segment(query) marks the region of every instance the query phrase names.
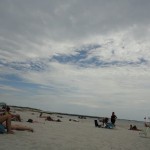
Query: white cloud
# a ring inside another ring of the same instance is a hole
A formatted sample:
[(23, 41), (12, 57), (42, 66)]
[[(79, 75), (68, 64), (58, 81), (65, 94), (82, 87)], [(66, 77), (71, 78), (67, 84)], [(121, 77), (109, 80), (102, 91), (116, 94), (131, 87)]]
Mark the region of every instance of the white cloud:
[[(150, 81), (149, 83), (150, 72), (149, 68), (150, 62), (150, 54), (149, 52), (150, 46), (149, 42), (150, 38), (150, 25), (149, 14), (150, 2), (147, 0), (120, 1), (112, 0), (110, 3), (104, 0), (96, 1), (85, 0), (85, 1), (76, 0), (68, 1), (60, 0), (42, 1), (38, 0), (34, 1), (24, 1), (16, 0), (12, 1), (6, 0), (0, 2), (0, 74), (1, 90), (14, 91), (13, 96), (7, 95), (3, 92), (3, 98), (8, 102), (14, 103), (8, 99), (12, 98), (14, 102), (24, 105), (29, 103), (24, 101), (28, 98), (34, 106), (37, 101), (41, 104), (43, 109), (48, 107), (52, 102), (54, 107), (50, 106), (52, 110), (71, 111), (84, 113), (80, 108), (86, 108), (85, 113), (98, 114), (99, 113), (104, 114), (113, 109), (119, 112), (122, 117), (130, 116), (125, 109), (128, 108), (130, 113), (135, 105), (136, 118), (140, 119), (148, 109), (149, 101), (149, 93)], [(93, 49), (87, 52), (87, 56), (75, 63), (71, 61), (62, 62), (52, 58), (62, 55), (76, 57), (85, 45), (96, 44), (101, 45), (101, 47)], [(21, 101), (17, 100), (21, 97), (17, 95), (18, 89), (13, 87), (10, 81), (15, 82), (12, 78), (8, 80), (6, 75), (14, 75), (22, 80), (17, 82), (27, 84), (34, 84), (34, 88), (30, 87), (34, 92), (29, 94), (23, 95)], [(94, 62), (81, 68), (80, 64), (87, 62), (93, 58), (95, 58), (99, 61), (109, 65), (100, 65), (96, 66)], [(141, 114), (137, 113), (140, 109), (144, 112)], [(45, 106), (41, 101), (43, 99)]]

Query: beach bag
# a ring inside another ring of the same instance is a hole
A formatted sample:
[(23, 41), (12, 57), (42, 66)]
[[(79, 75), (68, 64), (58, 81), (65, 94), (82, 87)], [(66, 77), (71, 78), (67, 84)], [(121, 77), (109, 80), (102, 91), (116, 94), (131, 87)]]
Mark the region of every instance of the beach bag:
[(0, 134), (6, 133), (5, 132), (5, 128), (1, 123), (0, 125)]
[(28, 119), (28, 121), (26, 122), (33, 123), (33, 120), (32, 119)]

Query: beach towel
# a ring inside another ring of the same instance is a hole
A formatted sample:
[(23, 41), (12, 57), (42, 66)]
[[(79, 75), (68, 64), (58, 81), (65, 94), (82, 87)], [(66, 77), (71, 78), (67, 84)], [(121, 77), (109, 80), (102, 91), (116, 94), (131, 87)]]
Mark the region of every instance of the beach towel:
[(111, 123), (107, 123), (105, 127), (105, 128), (112, 129), (114, 128), (114, 125)]
[(5, 132), (5, 128), (1, 123), (0, 125), (0, 134), (6, 133)]

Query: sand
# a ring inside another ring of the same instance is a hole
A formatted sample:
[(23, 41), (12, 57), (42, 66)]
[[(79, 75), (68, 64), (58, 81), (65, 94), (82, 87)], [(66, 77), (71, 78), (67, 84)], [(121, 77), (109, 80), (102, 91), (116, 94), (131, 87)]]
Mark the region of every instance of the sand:
[[(134, 131), (128, 130), (130, 124), (136, 124), (139, 129), (144, 127), (142, 122), (131, 121), (123, 120), (117, 120), (115, 129), (96, 128), (94, 125), (94, 118), (79, 119), (77, 116), (61, 115), (64, 118), (59, 118), (63, 122), (56, 122), (46, 121), (42, 118), (39, 118), (39, 112), (34, 112), (27, 110), (22, 109), (15, 112), (19, 113), (23, 119), (21, 123), (13, 121), (12, 124), (21, 124), (29, 126), (33, 128), (35, 132), (21, 131), (15, 131), (15, 134), (11, 135), (12, 134), (0, 134), (0, 150), (150, 150), (150, 135), (146, 136), (139, 136), (139, 131)], [(41, 123), (31, 123), (25, 122), (30, 118), (34, 120)], [(50, 116), (55, 119), (58, 119), (59, 114), (54, 114)], [(80, 122), (69, 121), (69, 119), (78, 119)]]

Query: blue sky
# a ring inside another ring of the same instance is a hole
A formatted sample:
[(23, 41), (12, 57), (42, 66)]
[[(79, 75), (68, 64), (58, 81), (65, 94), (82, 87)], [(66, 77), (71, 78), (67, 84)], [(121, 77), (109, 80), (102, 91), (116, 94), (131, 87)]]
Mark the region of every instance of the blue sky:
[(115, 111), (118, 118), (142, 120), (146, 116), (150, 116), (150, 103), (149, 99), (150, 95), (150, 42), (150, 22), (149, 18), (150, 10), (150, 2), (147, 0), (131, 0), (121, 1), (113, 0), (109, 1), (101, 0), (52, 0), (35, 0), (31, 1), (27, 0), (1, 0), (0, 4), (0, 93), (1, 101), (11, 105), (18, 105), (39, 108), (43, 110), (59, 112), (110, 117), (112, 111)]

